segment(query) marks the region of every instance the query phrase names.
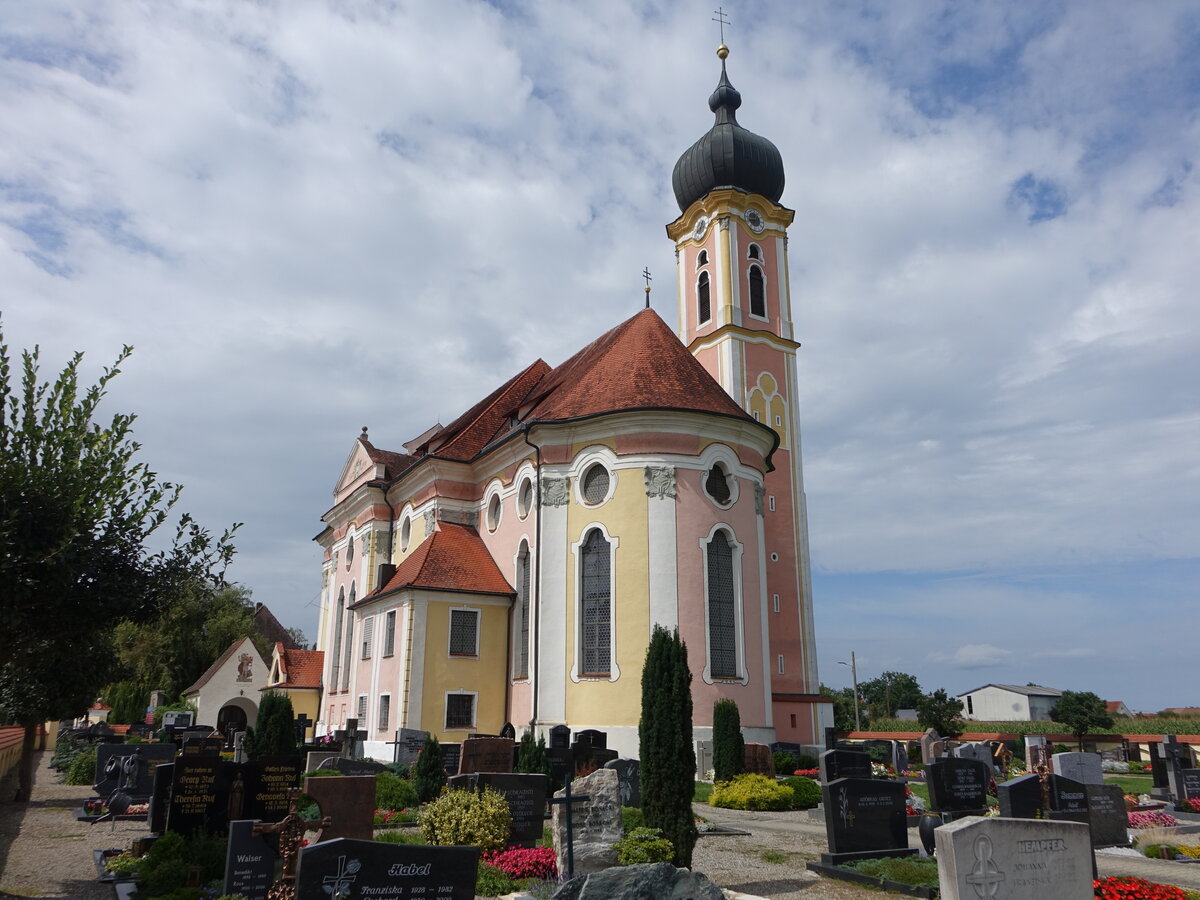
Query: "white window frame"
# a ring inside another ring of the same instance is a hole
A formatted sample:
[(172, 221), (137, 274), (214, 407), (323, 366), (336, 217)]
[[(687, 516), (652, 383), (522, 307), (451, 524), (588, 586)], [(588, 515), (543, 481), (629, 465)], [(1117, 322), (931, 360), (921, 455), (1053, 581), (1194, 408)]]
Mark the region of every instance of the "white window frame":
[(777, 654), (777, 672), (780, 676), (785, 674), (785, 659), (784, 654)]
[[(619, 538), (611, 534), (602, 522), (590, 522), (580, 531), (578, 540), (571, 545), (574, 562), (574, 633), (573, 640), (574, 650), (570, 676), (573, 682), (590, 681), (601, 681), (615, 682), (620, 676), (617, 652), (617, 611), (618, 607), (617, 580)], [(583, 618), (582, 547), (587, 537), (593, 529), (599, 529), (603, 538), (609, 543), (610, 553), (609, 577), (610, 649), (610, 666), (608, 675), (581, 675), (584, 649), (582, 631)]]
[(776, 511), (776, 495), (769, 495), (769, 511), (773, 512)]
[[(706, 684), (721, 683), (748, 683), (748, 672), (746, 664), (742, 566), (744, 545), (738, 542), (734, 528), (729, 523), (719, 522), (698, 542), (703, 575), (705, 662), (701, 678)], [(715, 537), (718, 531), (726, 531), (731, 547), (731, 563), (733, 579), (734, 607), (735, 676), (714, 677), (711, 672), (711, 654), (709, 630), (709, 602), (708, 545)]]
[[(530, 602), (534, 582), (532, 545), (527, 537), (522, 536), (518, 543), (513, 559), (517, 595), (514, 601), (513, 632), (511, 646), (513, 647), (512, 672), (511, 678), (515, 682), (528, 682), (530, 677), (529, 643), (532, 627), (532, 613)], [(525, 552), (526, 577), (529, 587), (522, 598), (521, 557), (522, 548)], [(523, 603), (526, 628), (522, 629), (522, 610), (515, 607), (518, 601)], [(521, 668), (522, 645), (525, 645), (525, 654), (526, 665), (523, 674)]]
[[(481, 617), (481, 611), (478, 607), (456, 606), (449, 609), (448, 618), (447, 657), (453, 659), (479, 659)], [(454, 627), (455, 613), (470, 613), (474, 615), (475, 623), (474, 631), (473, 652), (469, 653), (456, 653), (452, 651), (454, 635)]]
[(357, 701), (358, 723), (359, 730), (368, 730), (368, 694), (360, 694)]
[(391, 693), (380, 693), (377, 703), (377, 720), (376, 731), (386, 731), (390, 725)]
[(381, 656), (385, 658), (393, 656), (395, 652), (395, 643), (397, 616), (397, 610), (391, 610), (385, 613), (385, 626), (383, 644), (381, 651)]
[(361, 660), (368, 660), (372, 659), (374, 635), (374, 622), (375, 616), (366, 616), (363, 621), (361, 648)]
[[(760, 260), (750, 260), (749, 264), (746, 269), (747, 280), (746, 307), (746, 315), (750, 318), (765, 322), (769, 321), (768, 279), (766, 274), (764, 261)], [(761, 274), (763, 287), (763, 307), (764, 313), (761, 315), (754, 313), (752, 305), (753, 301), (750, 275), (752, 268), (757, 268)]]
[[(477, 729), (478, 713), (478, 692), (462, 690), (444, 692), (443, 721), (446, 731), (470, 731)], [(471, 720), (469, 725), (451, 725), (448, 720), (449, 710), (449, 700), (450, 696), (471, 696)]]
[(781, 609), (780, 599), (780, 595), (777, 593), (773, 593), (773, 613), (780, 613)]

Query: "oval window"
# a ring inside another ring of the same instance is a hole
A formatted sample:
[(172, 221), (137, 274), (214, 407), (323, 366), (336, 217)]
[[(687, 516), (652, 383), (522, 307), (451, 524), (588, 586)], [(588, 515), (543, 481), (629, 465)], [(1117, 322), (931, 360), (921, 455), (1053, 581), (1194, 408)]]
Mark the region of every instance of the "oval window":
[(603, 465), (598, 463), (591, 466), (585, 473), (583, 477), (582, 492), (585, 502), (590, 505), (596, 505), (604, 501), (608, 494), (610, 483), (609, 473)]

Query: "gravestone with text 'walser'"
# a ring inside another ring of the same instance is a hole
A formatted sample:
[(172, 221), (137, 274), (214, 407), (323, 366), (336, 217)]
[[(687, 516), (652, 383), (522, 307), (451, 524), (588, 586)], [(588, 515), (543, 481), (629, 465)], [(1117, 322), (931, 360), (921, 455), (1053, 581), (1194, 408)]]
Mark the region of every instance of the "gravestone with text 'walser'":
[(305, 847), (300, 851), (295, 900), (356, 900), (360, 898), (385, 898), (389, 900), (474, 900), (479, 852), (478, 847), (409, 845), (340, 838)]
[(229, 833), (224, 880), (224, 895), (240, 894), (248, 900), (266, 900), (269, 889), (274, 879), (278, 857), (261, 834), (254, 834), (255, 820), (238, 820), (229, 822)]

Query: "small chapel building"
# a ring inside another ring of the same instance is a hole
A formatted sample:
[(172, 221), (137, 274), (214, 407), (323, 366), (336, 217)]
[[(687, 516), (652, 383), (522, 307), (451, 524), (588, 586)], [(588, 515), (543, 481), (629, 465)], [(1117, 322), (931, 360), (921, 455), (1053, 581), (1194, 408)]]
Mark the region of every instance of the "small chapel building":
[(544, 734), (556, 724), (607, 731), (609, 748), (637, 757), (643, 657), (654, 625), (677, 629), (689, 648), (696, 740), (710, 737), (713, 702), (724, 697), (737, 701), (746, 741), (818, 744), (833, 711), (818, 691), (806, 510), (801, 460), (795, 339), (788, 283), (787, 230), (795, 213), (779, 204), (784, 184), (783, 160), (773, 144), (736, 123), (741, 98), (726, 76), (723, 44), (720, 82), (709, 100), (715, 123), (676, 163), (672, 184), (682, 214), (666, 228), (677, 256), (678, 320), (675, 331), (649, 307), (603, 334), (555, 368), (538, 359), (447, 425), (435, 425), (394, 452), (374, 447), (364, 428), (342, 471), (317, 541), (325, 552), (318, 649), (324, 652), (317, 734), (341, 728), (353, 716), (367, 732), (366, 754), (388, 759), (395, 728), (424, 729), (447, 742), (499, 731), (506, 721)]

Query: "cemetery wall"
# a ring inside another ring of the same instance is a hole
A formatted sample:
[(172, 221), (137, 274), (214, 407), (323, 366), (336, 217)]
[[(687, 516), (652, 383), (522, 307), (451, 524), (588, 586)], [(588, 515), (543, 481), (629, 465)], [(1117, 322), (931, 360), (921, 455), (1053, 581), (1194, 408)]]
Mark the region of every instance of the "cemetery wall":
[(21, 756), (24, 728), (19, 726), (0, 727), (0, 781), (16, 768)]

